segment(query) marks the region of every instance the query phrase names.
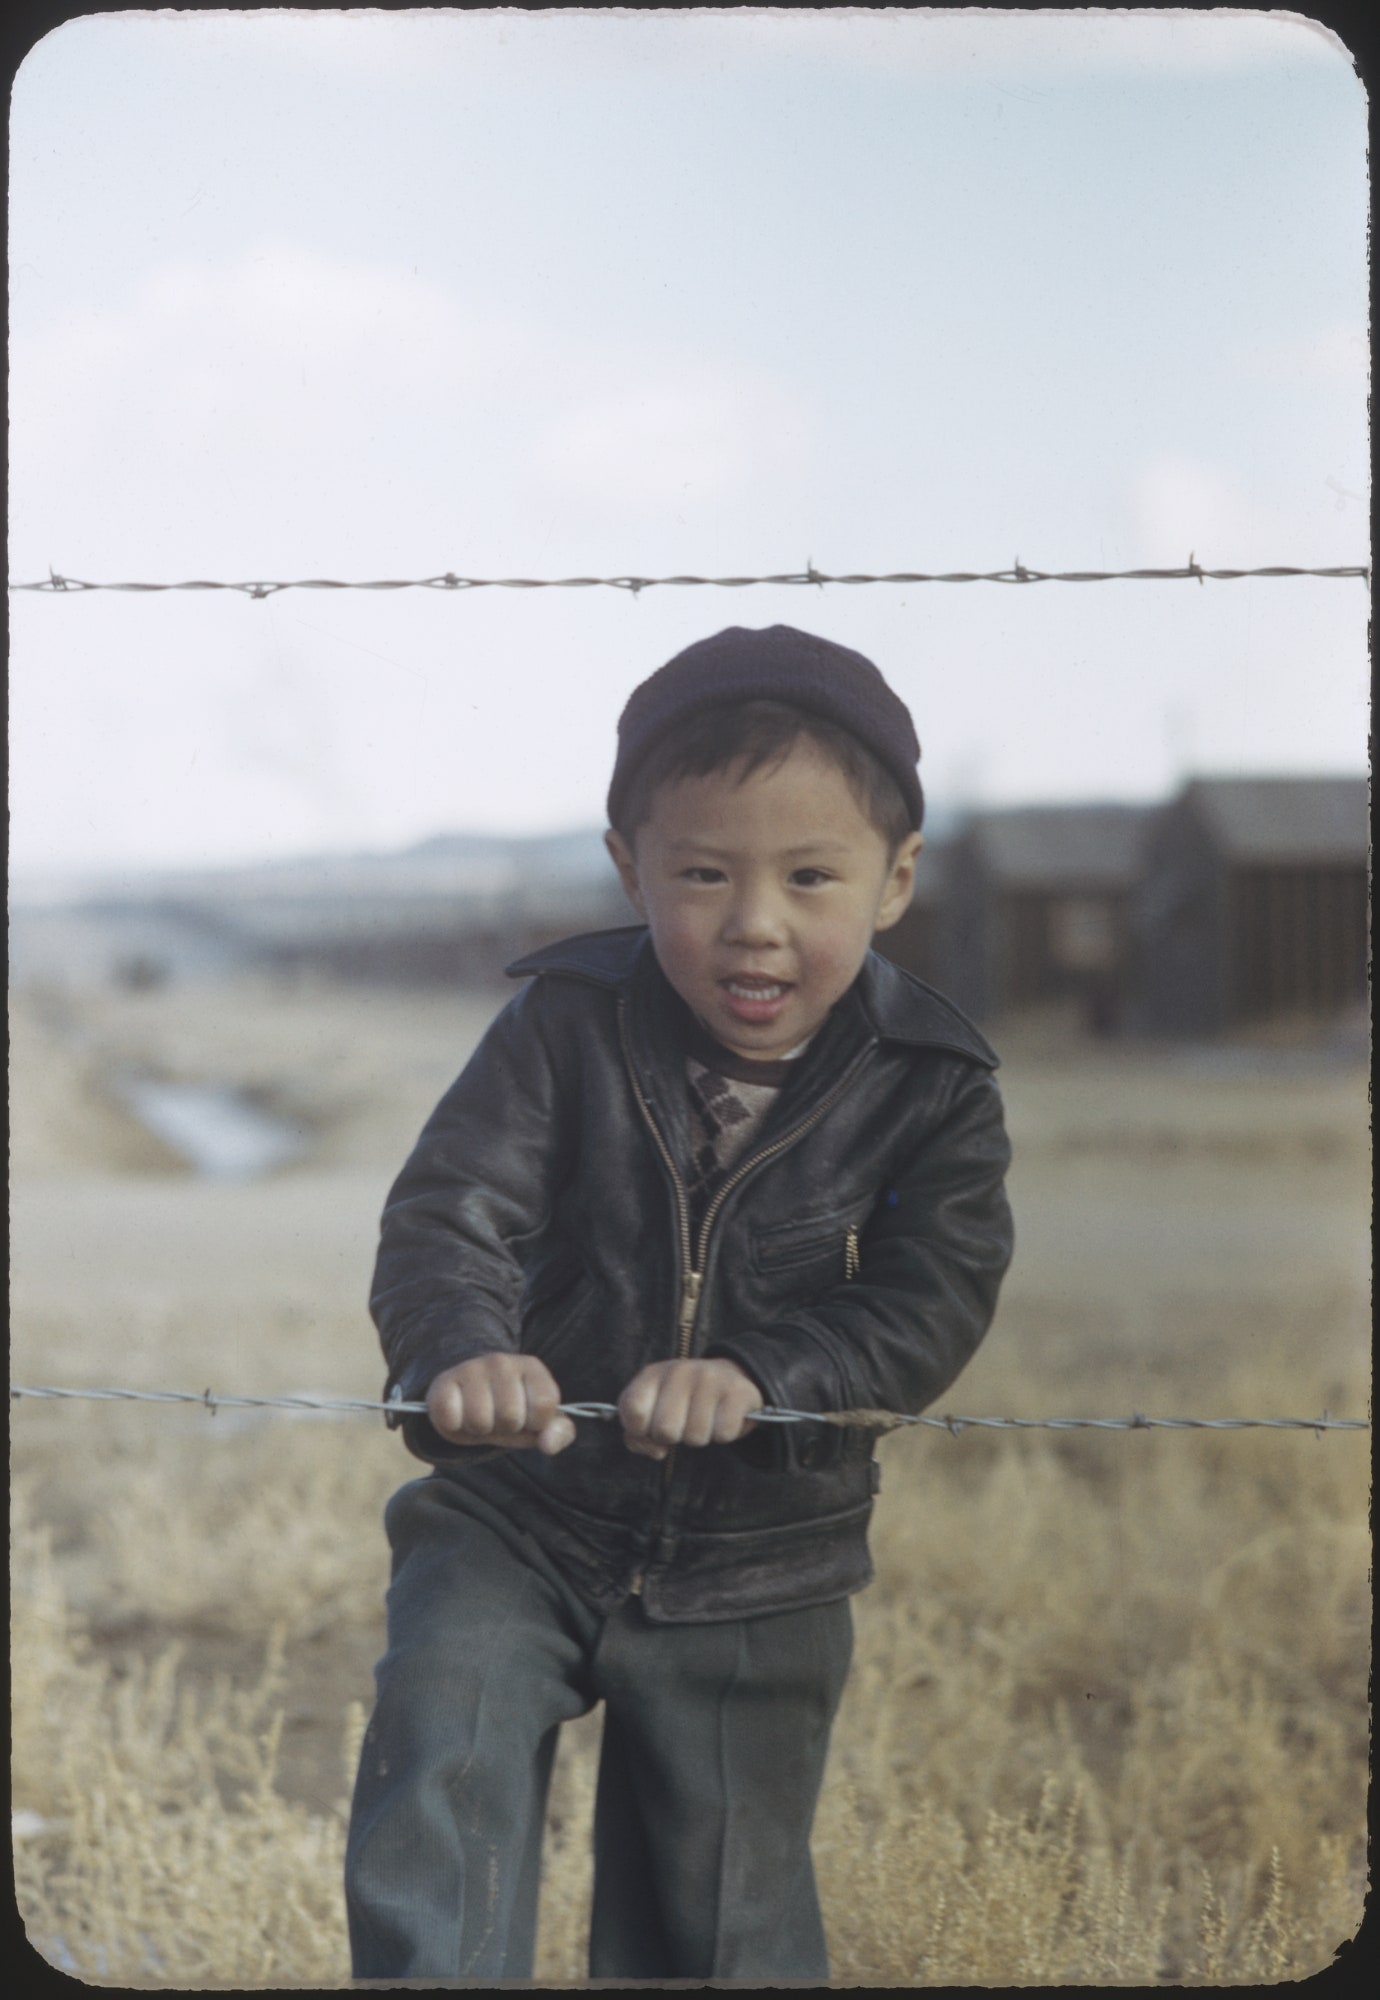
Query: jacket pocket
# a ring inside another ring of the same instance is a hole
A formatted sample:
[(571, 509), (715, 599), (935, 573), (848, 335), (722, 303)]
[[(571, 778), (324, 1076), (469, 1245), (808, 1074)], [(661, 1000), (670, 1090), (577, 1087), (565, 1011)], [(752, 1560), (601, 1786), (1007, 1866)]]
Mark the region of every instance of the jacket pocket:
[(863, 1218), (852, 1208), (796, 1219), (753, 1234), (751, 1254), (754, 1268), (763, 1275), (781, 1274), (794, 1284), (803, 1283), (823, 1287), (856, 1276), (858, 1267), (858, 1234)]

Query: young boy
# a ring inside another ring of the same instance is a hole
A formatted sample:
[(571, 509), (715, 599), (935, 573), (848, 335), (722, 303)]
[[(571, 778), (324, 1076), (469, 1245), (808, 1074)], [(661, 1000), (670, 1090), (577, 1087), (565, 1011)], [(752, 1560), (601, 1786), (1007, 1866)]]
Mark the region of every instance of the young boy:
[[(387, 1393), (428, 1407), (403, 1419), (406, 1443), (435, 1469), (389, 1502), (388, 1643), (354, 1797), (346, 1890), (357, 1978), (531, 1978), (544, 1803), (559, 1724), (604, 1702), (589, 1965), (592, 1978), (826, 1981), (828, 1967), (808, 1840), (851, 1643), (850, 1594), (868, 1583), (875, 1428), (752, 1421), (756, 1410), (917, 1412), (951, 1383), (988, 1327), (1013, 1240), (1002, 1180), (1009, 1156), (990, 1047), (951, 1005), (868, 949), (909, 902), (924, 809), (911, 716), (869, 660), (830, 641), (781, 626), (728, 630), (686, 649), (634, 691), (623, 713), (609, 803), (608, 849), (644, 926), (573, 938), (508, 968), (527, 979), (434, 1113), (388, 1198), (372, 1303), (390, 1368)], [(617, 1404), (617, 1423), (561, 1413), (561, 1402)]]

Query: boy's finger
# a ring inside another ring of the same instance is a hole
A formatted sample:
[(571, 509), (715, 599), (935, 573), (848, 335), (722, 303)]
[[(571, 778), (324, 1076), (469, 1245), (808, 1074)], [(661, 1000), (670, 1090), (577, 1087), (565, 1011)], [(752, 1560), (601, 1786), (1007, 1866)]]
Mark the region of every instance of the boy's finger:
[(686, 1440), (688, 1417), (694, 1401), (692, 1381), (678, 1371), (670, 1371), (659, 1383), (654, 1406), (650, 1414), (646, 1435), (652, 1442), (669, 1447)]
[(576, 1431), (573, 1420), (568, 1415), (558, 1414), (543, 1426), (535, 1440), (537, 1448), (545, 1455), (554, 1455), (574, 1442)]
[(625, 1388), (618, 1401), (618, 1411), (627, 1447), (638, 1455), (661, 1459), (667, 1455), (667, 1447), (656, 1442), (648, 1433), (658, 1399), (663, 1371), (657, 1364), (640, 1372)]
[(469, 1436), (488, 1437), (494, 1429), (494, 1400), (491, 1385), (481, 1375), (467, 1387), (463, 1397), (463, 1432)]
[(432, 1385), (427, 1397), (428, 1415), (434, 1427), (445, 1436), (457, 1433), (461, 1428), (465, 1412), (464, 1398), (458, 1384), (452, 1380)]
[(669, 1454), (669, 1447), (644, 1436), (636, 1436), (625, 1432), (625, 1443), (628, 1449), (637, 1455), (645, 1456), (654, 1460), (664, 1460)]
[(559, 1392), (553, 1380), (543, 1369), (541, 1378), (529, 1378), (523, 1383), (525, 1427), (534, 1431), (544, 1430), (557, 1415)]
[(559, 1389), (554, 1377), (541, 1359), (533, 1355), (521, 1355), (517, 1358), (520, 1371), (529, 1395), (541, 1397), (549, 1396), (554, 1401), (559, 1401)]
[(720, 1393), (710, 1380), (702, 1380), (696, 1384), (681, 1418), (680, 1440), (694, 1446), (704, 1446), (716, 1436), (719, 1417)]
[(535, 1427), (529, 1423), (529, 1402), (526, 1384), (520, 1376), (503, 1374), (494, 1382), (490, 1393), (491, 1427), (494, 1433), (506, 1435), (518, 1434)]
[(658, 1381), (645, 1370), (624, 1389), (618, 1403), (619, 1417), (626, 1432), (638, 1437), (646, 1434), (658, 1401)]
[(722, 1398), (716, 1411), (713, 1441), (725, 1443), (737, 1442), (752, 1426), (754, 1412), (762, 1407), (763, 1400), (760, 1391), (751, 1383), (735, 1384)]

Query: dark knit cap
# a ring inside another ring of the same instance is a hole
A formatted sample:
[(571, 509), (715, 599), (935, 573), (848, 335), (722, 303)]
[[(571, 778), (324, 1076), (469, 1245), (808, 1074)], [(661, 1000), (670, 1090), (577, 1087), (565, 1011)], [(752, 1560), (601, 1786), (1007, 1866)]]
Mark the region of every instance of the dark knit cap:
[(924, 802), (917, 769), (920, 749), (910, 713), (873, 663), (856, 651), (780, 623), (764, 629), (732, 627), (687, 647), (632, 691), (618, 724), (618, 749), (607, 801), (610, 822), (616, 826), (631, 777), (657, 739), (697, 710), (720, 704), (764, 699), (790, 703), (839, 724), (869, 750), (896, 781), (916, 830), (922, 825)]

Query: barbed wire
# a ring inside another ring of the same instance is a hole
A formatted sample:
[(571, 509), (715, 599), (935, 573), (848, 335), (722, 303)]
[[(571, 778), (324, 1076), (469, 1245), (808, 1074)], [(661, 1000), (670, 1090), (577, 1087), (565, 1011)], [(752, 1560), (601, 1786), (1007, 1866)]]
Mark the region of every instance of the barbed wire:
[(348, 580), (325, 578), (232, 581), (197, 579), (175, 582), (126, 581), (100, 582), (71, 577), (51, 570), (47, 579), (8, 585), (11, 590), (56, 595), (102, 591), (146, 593), (189, 591), (229, 591), (260, 600), (287, 590), (337, 590), (392, 591), (417, 589), (450, 592), (490, 589), (524, 590), (608, 588), (636, 595), (646, 589), (672, 587), (743, 588), (762, 585), (791, 586), (997, 583), (1001, 584), (1096, 583), (1115, 581), (1222, 581), (1258, 578), (1370, 579), (1368, 565), (1317, 567), (1278, 565), (1244, 568), (1208, 568), (1199, 565), (1191, 552), (1185, 566), (1048, 572), (1027, 567), (1017, 558), (1009, 569), (990, 571), (831, 573), (818, 570), (810, 559), (802, 570), (770, 575), (706, 576), (693, 574), (548, 577), (477, 577), (450, 573), (410, 579)]
[[(1250, 1429), (1369, 1431), (1369, 1420), (1334, 1418), (1325, 1410), (1318, 1418), (1186, 1417), (1153, 1417), (1138, 1412), (1129, 1417), (1060, 1417), (1034, 1418), (913, 1415), (883, 1410), (801, 1411), (769, 1406), (751, 1413), (754, 1422), (782, 1423), (821, 1422), (838, 1427), (888, 1430), (905, 1426), (926, 1426), (943, 1429), (956, 1436), (966, 1429), (1037, 1430), (1239, 1430)], [(392, 1416), (427, 1413), (427, 1403), (394, 1397), (386, 1401), (308, 1396), (241, 1396), (202, 1392), (18, 1385), (10, 1383), (11, 1399), (115, 1401), (200, 1405), (214, 1415), (220, 1408), (256, 1408), (337, 1413), (382, 1413)], [(577, 1418), (608, 1421), (618, 1416), (615, 1404), (589, 1401), (558, 1404), (559, 1412)]]

